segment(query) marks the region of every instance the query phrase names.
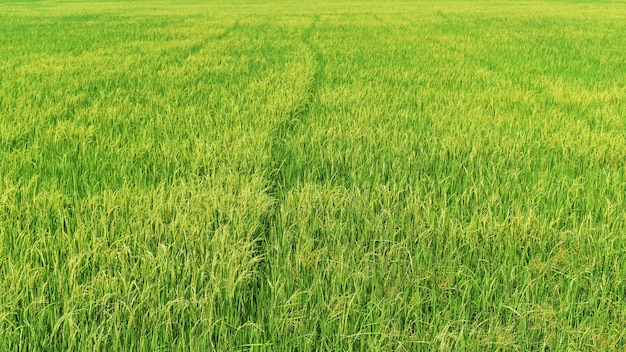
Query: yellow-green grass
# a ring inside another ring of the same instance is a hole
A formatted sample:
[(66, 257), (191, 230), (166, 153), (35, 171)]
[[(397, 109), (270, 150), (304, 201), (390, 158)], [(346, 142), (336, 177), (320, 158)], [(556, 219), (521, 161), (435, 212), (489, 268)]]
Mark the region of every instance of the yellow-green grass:
[(37, 350), (155, 351), (160, 350), (359, 351), (472, 350), (623, 350), (626, 338), (626, 4), (617, 2), (416, 1), (330, 2), (23, 2), (1, 1), (0, 6), (0, 351)]

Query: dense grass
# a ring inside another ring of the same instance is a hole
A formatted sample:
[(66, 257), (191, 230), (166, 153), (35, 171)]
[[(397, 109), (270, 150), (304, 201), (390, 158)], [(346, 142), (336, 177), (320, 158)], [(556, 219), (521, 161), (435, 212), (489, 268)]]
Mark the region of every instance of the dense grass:
[(626, 345), (626, 8), (622, 3), (514, 2), (287, 2), (203, 3), (129, 2), (40, 2), (0, 2), (0, 350), (277, 350), (302, 351), (337, 350), (622, 350)]

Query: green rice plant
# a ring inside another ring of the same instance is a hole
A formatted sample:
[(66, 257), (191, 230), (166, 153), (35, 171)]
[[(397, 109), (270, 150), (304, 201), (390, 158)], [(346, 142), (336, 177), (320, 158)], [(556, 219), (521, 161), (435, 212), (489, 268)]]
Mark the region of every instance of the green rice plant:
[(622, 53), (626, 36), (626, 9), (618, 2), (431, 2), (425, 1), (307, 2), (6, 2), (0, 5), (0, 350), (143, 350), (359, 351), (502, 350), (622, 350), (626, 344), (626, 138), (626, 62)]

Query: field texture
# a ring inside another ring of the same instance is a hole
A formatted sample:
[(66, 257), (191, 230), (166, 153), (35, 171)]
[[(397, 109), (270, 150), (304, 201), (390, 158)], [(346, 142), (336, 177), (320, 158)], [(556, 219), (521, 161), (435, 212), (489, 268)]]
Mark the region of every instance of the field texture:
[(0, 2), (0, 351), (174, 351), (178, 350), (335, 351), (504, 350), (508, 351), (625, 350), (626, 338), (626, 3), (546, 2), (222, 2), (200, 3), (148, 2)]

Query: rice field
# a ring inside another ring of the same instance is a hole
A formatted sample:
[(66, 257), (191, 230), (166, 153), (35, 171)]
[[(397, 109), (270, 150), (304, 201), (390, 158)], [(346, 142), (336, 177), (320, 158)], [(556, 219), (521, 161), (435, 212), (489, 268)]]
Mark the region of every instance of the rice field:
[(20, 2), (0, 1), (0, 351), (624, 351), (626, 340), (626, 2), (547, 1), (240, 1), (77, 2), (56, 0)]

